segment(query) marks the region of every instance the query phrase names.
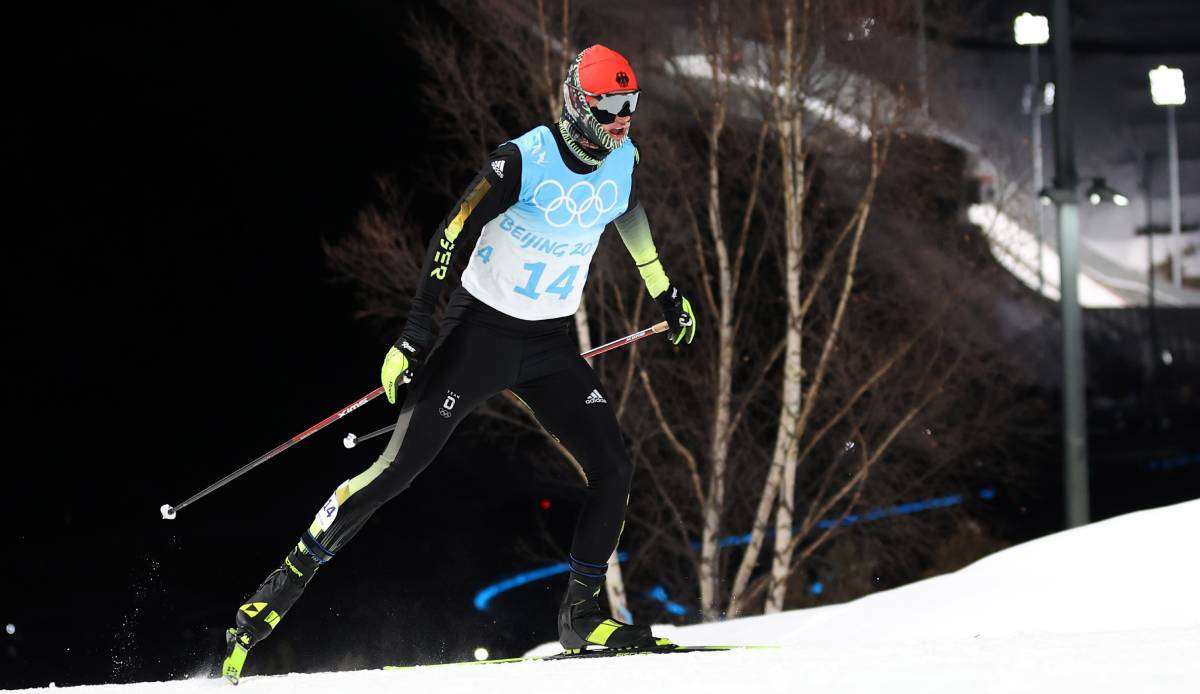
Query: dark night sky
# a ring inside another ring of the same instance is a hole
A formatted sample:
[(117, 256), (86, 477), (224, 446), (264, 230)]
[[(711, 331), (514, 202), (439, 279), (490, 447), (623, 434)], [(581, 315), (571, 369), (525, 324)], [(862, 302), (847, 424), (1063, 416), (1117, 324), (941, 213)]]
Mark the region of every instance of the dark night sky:
[[(339, 441), (346, 431), (365, 432), (392, 421), (387, 404), (373, 404), (164, 523), (158, 513), (376, 386), (379, 362), (397, 327), (354, 323), (349, 289), (333, 283), (319, 243), (350, 232), (356, 212), (372, 199), (374, 176), (391, 172), (423, 194), (419, 64), (402, 47), (403, 13), (366, 3), (192, 3), (131, 7), (90, 6), (16, 22), (23, 34), (19, 99), (4, 106), (4, 157), (19, 179), (21, 222), (7, 229), (4, 353), (9, 447), (0, 620), (19, 630), (0, 644), (0, 687), (179, 677), (208, 664), (239, 603), (280, 560), (332, 488), (370, 463), (385, 438), (346, 453)], [(464, 654), (478, 644), (468, 631), (496, 618), (487, 646), (531, 641), (529, 617), (503, 612), (539, 603), (541, 638), (551, 637), (553, 605), (537, 594), (497, 606), (497, 615), (479, 616), (469, 605), (473, 592), (523, 559), (509, 539), (515, 532), (536, 536), (540, 482), (531, 470), (492, 454), (483, 456), (462, 436), (398, 503), (391, 504), (313, 585), (271, 652), (290, 668), (336, 667), (337, 661), (306, 661), (305, 656), (339, 650), (385, 661)], [(393, 616), (395, 633), (361, 633), (361, 610)], [(430, 232), (449, 203), (427, 193)]]

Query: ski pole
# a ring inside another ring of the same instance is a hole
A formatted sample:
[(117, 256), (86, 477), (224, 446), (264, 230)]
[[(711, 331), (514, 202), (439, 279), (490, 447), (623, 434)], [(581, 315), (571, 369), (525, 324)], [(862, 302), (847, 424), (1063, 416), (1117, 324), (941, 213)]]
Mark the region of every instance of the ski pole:
[(653, 334), (658, 334), (667, 331), (669, 327), (668, 323), (664, 320), (652, 326), (618, 339), (609, 342), (581, 354), (581, 357), (587, 359), (640, 340)]
[(167, 520), (174, 519), (178, 511), (234, 480), (334, 422), (358, 409), (383, 393), (383, 387), (380, 386), (343, 408), (334, 413), (254, 460), (224, 477), (177, 505), (164, 504), (160, 508), (161, 517)]
[[(667, 321), (662, 321), (650, 327), (604, 344), (581, 354), (584, 359), (593, 357), (640, 340), (651, 335), (666, 331), (669, 327)], [(358, 438), (354, 433), (347, 433), (343, 440), (344, 447), (348, 449), (355, 447), (359, 443), (371, 439), (391, 431), (395, 428), (396, 424), (391, 424)]]
[[(380, 386), (254, 460), (224, 477), (177, 505), (164, 504), (159, 508), (163, 519), (170, 520), (175, 518), (178, 511), (184, 508), (264, 463), (332, 423), (355, 411), (383, 393), (383, 387)], [(585, 358), (589, 358), (667, 330), (669, 325), (663, 321), (658, 324), (602, 345), (581, 355)], [(358, 440), (365, 440), (391, 430), (396, 425), (391, 425)], [(348, 434), (343, 443), (347, 448), (353, 447), (356, 441), (353, 434)]]

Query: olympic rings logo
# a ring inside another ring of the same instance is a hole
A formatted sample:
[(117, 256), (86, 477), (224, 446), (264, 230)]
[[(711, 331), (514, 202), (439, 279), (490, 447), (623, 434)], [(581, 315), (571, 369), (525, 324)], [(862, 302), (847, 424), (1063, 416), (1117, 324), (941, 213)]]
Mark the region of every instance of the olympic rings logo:
[[(597, 188), (588, 181), (577, 182), (567, 189), (557, 180), (549, 179), (544, 181), (535, 188), (533, 195), (533, 202), (537, 209), (543, 211), (546, 222), (556, 229), (572, 225), (588, 228), (595, 226), (604, 214), (614, 209), (618, 202), (619, 192), (616, 183), (610, 179), (603, 181)], [(611, 199), (606, 199), (606, 193), (611, 190)]]

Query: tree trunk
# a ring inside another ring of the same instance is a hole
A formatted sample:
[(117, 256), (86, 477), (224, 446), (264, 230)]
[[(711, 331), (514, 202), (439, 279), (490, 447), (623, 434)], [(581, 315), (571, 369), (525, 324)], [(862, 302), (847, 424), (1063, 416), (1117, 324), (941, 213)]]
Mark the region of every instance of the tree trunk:
[[(777, 612), (782, 609), (791, 553), (786, 551), (791, 542), (794, 511), (794, 498), (799, 432), (798, 428), (802, 399), (802, 329), (801, 294), (805, 173), (803, 155), (803, 123), (798, 107), (780, 127), (780, 144), (783, 161), (786, 257), (785, 290), (788, 305), (783, 378), (777, 435), (772, 466), (780, 471), (775, 523), (774, 554), (765, 613)], [(792, 79), (789, 74), (785, 82), (790, 88)]]
[[(873, 133), (870, 143), (871, 158), (870, 177), (855, 215), (854, 235), (848, 253), (838, 302), (828, 330), (824, 337), (816, 367), (807, 391), (801, 395), (802, 407), (795, 418), (795, 434), (792, 438), (793, 448), (804, 434), (816, 400), (821, 391), (823, 380), (838, 339), (853, 285), (861, 243), (873, 201), (875, 190), (890, 139), (886, 139), (881, 154), (879, 141)], [(775, 554), (771, 571), (770, 587), (765, 612), (769, 613), (781, 611), (786, 597), (787, 579), (794, 570), (792, 558), (795, 547), (791, 531), (794, 515), (795, 468), (799, 463), (794, 456), (785, 463), (776, 520)]]
[[(771, 469), (779, 471), (773, 559), (765, 613), (782, 610), (791, 553), (785, 550), (791, 545), (800, 415), (803, 394), (802, 334), (803, 322), (801, 294), (803, 239), (803, 212), (805, 197), (805, 148), (800, 90), (804, 45), (807, 34), (802, 30), (797, 38), (797, 22), (792, 4), (786, 3), (783, 33), (782, 76), (782, 93), (774, 103), (779, 140), (784, 207), (785, 265), (784, 291), (787, 302), (786, 344), (782, 377), (779, 421)], [(807, 19), (807, 4), (800, 23)]]
[[(770, 514), (786, 483), (788, 487), (786, 505), (791, 506), (798, 433), (796, 429), (802, 398), (802, 318), (800, 285), (802, 269), (803, 212), (805, 188), (803, 125), (797, 82), (803, 71), (803, 61), (796, 56), (803, 51), (804, 33), (797, 42), (794, 10), (790, 3), (785, 3), (782, 46), (779, 51), (773, 40), (769, 42), (772, 54), (767, 82), (773, 85), (774, 95), (770, 110), (770, 122), (778, 137), (781, 168), (781, 187), (784, 205), (785, 265), (784, 291), (788, 306), (780, 400), (779, 423), (770, 466), (757, 507), (748, 545), (742, 556), (730, 593), (729, 617), (738, 616), (745, 611), (750, 579), (765, 540)], [(776, 514), (776, 531), (790, 537), (791, 521)], [(803, 16), (808, 17), (806, 2)]]
[[(724, 127), (726, 106), (723, 97), (725, 93), (718, 88), (718, 97), (709, 133), (707, 214), (716, 257), (719, 295), (717, 381), (710, 444), (710, 470), (703, 511), (700, 572), (701, 613), (706, 622), (720, 618), (720, 599), (718, 589), (720, 577), (720, 539), (723, 513), (732, 405), (732, 376), (734, 349), (734, 337), (732, 265), (727, 247), (722, 220), (720, 189), (720, 137)], [(714, 53), (711, 62), (715, 85), (722, 80), (718, 59)]]

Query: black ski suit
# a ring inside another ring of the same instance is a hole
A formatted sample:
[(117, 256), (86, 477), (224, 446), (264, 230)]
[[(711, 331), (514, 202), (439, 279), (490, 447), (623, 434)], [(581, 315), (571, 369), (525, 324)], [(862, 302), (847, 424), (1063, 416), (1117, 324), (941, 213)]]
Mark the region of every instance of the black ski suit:
[[(606, 392), (587, 363), (580, 357), (570, 329), (572, 317), (524, 321), (491, 308), (460, 287), (452, 296), (435, 345), (404, 394), (397, 426), (384, 452), (372, 466), (336, 489), (300, 542), (321, 564), (328, 560), (352, 538), (377, 508), (404, 490), (432, 462), (462, 418), (478, 404), (508, 388), (533, 410), (540, 423), (576, 457), (587, 476), (586, 500), (576, 526), (571, 551), (576, 570), (601, 574), (621, 534), (633, 469)], [(402, 338), (423, 347), (432, 343), (431, 317), (446, 277), (435, 269), (450, 264), (444, 247), (438, 243), (447, 224), (462, 224), (462, 231), (473, 233), (517, 202), (520, 185), (521, 154), (508, 142), (493, 153), (431, 241), (419, 287)], [(636, 186), (632, 181), (627, 211), (614, 221), (645, 278), (655, 271), (665, 283), (641, 205), (636, 201)], [(596, 170), (577, 160), (555, 130), (558, 153), (575, 174)]]

